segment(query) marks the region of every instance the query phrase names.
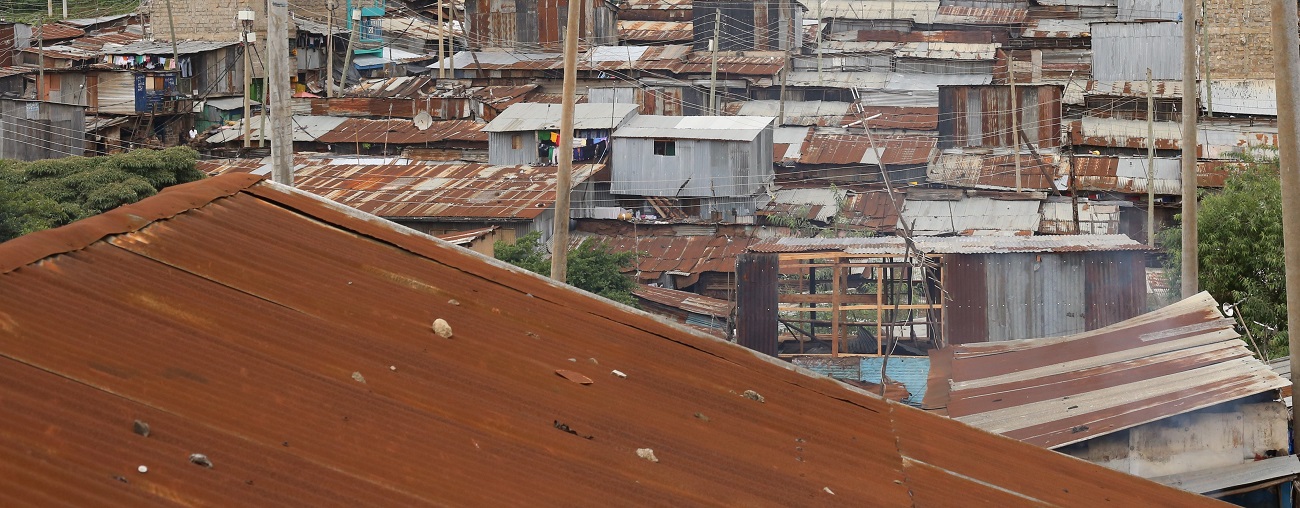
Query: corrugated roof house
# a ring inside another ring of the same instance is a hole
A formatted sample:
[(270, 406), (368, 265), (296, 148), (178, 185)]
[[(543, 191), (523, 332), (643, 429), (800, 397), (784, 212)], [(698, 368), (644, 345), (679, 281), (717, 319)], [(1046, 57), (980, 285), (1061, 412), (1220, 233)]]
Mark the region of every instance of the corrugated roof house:
[[(342, 206), (246, 175), (227, 175), (175, 188), (135, 205), (0, 245), (0, 391), (8, 420), (0, 464), (9, 474), (0, 499), (6, 505), (46, 504), (53, 500), (109, 507), (175, 503), (245, 506), (293, 504), (419, 506), (585, 505), (597, 500), (700, 506), (839, 504), (881, 506), (944, 504), (959, 492), (963, 502), (1007, 506), (1211, 506), (1211, 501), (908, 408), (532, 274)], [(447, 321), (447, 339), (430, 328), (436, 319)]]
[[(518, 103), (507, 108), (481, 129), (488, 136), (489, 164), (531, 164), (542, 163), (555, 164), (558, 159), (559, 132), (562, 109), (560, 104)], [(608, 150), (610, 133), (637, 114), (638, 106), (634, 104), (602, 103), (575, 104), (574, 110), (575, 162), (600, 159)]]

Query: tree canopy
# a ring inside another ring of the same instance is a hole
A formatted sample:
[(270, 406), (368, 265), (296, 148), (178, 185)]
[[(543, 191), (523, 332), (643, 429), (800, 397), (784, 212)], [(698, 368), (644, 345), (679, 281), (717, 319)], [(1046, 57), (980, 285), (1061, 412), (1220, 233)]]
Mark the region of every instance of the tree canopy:
[(196, 169), (197, 152), (187, 147), (174, 147), (159, 151), (143, 149), (115, 155), (96, 157), (72, 157), (26, 162), (0, 159), (0, 241), (5, 241), (27, 233), (60, 226), (154, 195), (162, 188), (203, 178), (204, 174)]
[[(1238, 303), (1242, 319), (1259, 346), (1271, 358), (1287, 352), (1287, 321), (1280, 179), (1276, 157), (1250, 157), (1242, 167), (1229, 176), (1221, 192), (1202, 191), (1198, 211), (1198, 232), (1199, 288), (1209, 292), (1220, 303)], [(1166, 265), (1173, 295), (1181, 294), (1181, 226), (1161, 231), (1159, 242), (1167, 256)]]
[[(567, 279), (568, 284), (618, 302), (634, 306), (637, 302), (631, 292), (638, 284), (620, 271), (632, 265), (634, 252), (613, 252), (607, 244), (589, 238), (569, 252), (567, 260)], [(494, 244), (494, 255), (498, 259), (545, 276), (550, 276), (550, 264), (549, 255), (540, 242), (540, 233), (533, 231), (519, 238), (513, 243), (499, 241)]]

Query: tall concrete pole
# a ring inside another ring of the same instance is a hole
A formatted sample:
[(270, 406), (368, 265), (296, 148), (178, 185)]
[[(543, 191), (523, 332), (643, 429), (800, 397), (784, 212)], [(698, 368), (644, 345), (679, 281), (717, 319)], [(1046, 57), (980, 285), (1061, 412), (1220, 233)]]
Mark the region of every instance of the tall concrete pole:
[(1149, 246), (1155, 247), (1154, 193), (1154, 162), (1155, 144), (1153, 123), (1154, 119), (1154, 92), (1151, 69), (1147, 68), (1146, 72), (1147, 80), (1147, 142), (1148, 146), (1147, 155), (1147, 188), (1148, 192), (1147, 227), (1147, 242)]
[(268, 31), (267, 42), (268, 56), (266, 81), (271, 106), (272, 140), (271, 152), (272, 160), (272, 178), (276, 183), (293, 186), (293, 135), (291, 125), (291, 101), (290, 76), (294, 74), (296, 69), (290, 63), (288, 43), (288, 17), (287, 0), (268, 0)]
[(1182, 182), (1182, 236), (1181, 275), (1182, 297), (1187, 298), (1199, 293), (1198, 276), (1199, 272), (1197, 214), (1197, 186), (1196, 173), (1197, 151), (1196, 50), (1197, 42), (1196, 31), (1197, 7), (1195, 1), (1183, 1), (1183, 33), (1184, 43), (1183, 66), (1183, 98), (1182, 103), (1183, 127), (1181, 144)]
[[(1272, 0), (1271, 5), (1273, 42), (1275, 50), (1276, 87), (1277, 95), (1279, 162), (1282, 192), (1285, 273), (1290, 360), (1294, 366), (1297, 361), (1296, 355), (1300, 350), (1300, 132), (1296, 129), (1300, 116), (1300, 77), (1300, 38), (1297, 34), (1297, 4), (1292, 0)], [(1295, 418), (1293, 412), (1292, 425), (1293, 435), (1300, 436), (1300, 419)]]
[(332, 31), (334, 15), (337, 6), (336, 2), (330, 1), (327, 7), (327, 23), (326, 74), (326, 89), (327, 97), (332, 99), (335, 95), (333, 72), (334, 40)]
[(564, 57), (563, 92), (559, 138), (559, 148), (556, 187), (556, 195), (552, 241), (551, 278), (562, 283), (567, 281), (567, 254), (569, 241), (570, 197), (572, 185), (574, 117), (576, 84), (576, 60), (578, 49), (577, 45), (582, 8), (580, 2), (570, 1), (568, 9), (567, 26), (565, 34)]
[[(437, 48), (439, 64), (438, 73), (438, 79), (446, 79), (446, 65), (445, 40), (448, 32), (444, 17), (444, 4), (443, 0), (438, 0), (437, 4), (438, 12), (437, 18), (438, 28), (438, 35)], [(570, 3), (571, 9), (575, 2)]]
[(721, 18), (720, 9), (715, 9), (714, 26), (714, 31), (711, 43), (712, 49), (710, 82), (709, 95), (709, 103), (710, 115), (718, 115), (718, 106), (716, 93), (717, 85), (718, 57), (718, 52), (720, 48), (720, 22)]
[(243, 84), (243, 127), (242, 131), (243, 149), (251, 148), (251, 130), (252, 118), (251, 113), (252, 77), (251, 45), (253, 41), (251, 23), (255, 16), (254, 11), (242, 8), (239, 12), (239, 20), (242, 28), (241, 41), (243, 52), (244, 75)]
[(349, 40), (346, 51), (344, 64), (340, 80), (338, 92), (340, 96), (346, 87), (354, 51), (360, 30), (361, 12), (359, 8), (353, 10), (350, 14), (351, 18)]

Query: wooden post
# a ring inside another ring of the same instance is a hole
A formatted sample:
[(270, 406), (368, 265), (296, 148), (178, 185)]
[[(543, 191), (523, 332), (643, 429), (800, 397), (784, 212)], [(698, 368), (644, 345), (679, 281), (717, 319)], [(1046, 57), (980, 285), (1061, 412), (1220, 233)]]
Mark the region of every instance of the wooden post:
[(37, 94), (37, 100), (44, 101), (50, 100), (46, 95), (45, 91), (46, 89), (44, 77), (44, 60), (43, 55), (44, 51), (43, 44), (43, 17), (38, 16), (37, 26), (38, 52), (38, 69)]
[(1182, 120), (1183, 128), (1181, 144), (1182, 192), (1182, 231), (1181, 276), (1182, 298), (1188, 298), (1198, 293), (1199, 260), (1198, 255), (1197, 186), (1196, 173), (1197, 149), (1196, 52), (1196, 6), (1194, 1), (1183, 1), (1183, 36), (1184, 40)]
[(841, 259), (840, 254), (834, 254), (832, 265), (832, 289), (831, 312), (831, 333), (832, 357), (838, 357), (840, 353), (841, 319), (841, 313), (840, 308), (842, 300), (842, 294), (843, 288), (841, 282)]
[[(1297, 24), (1297, 6), (1294, 1), (1274, 0), (1271, 3), (1273, 44), (1276, 49), (1275, 53), (1278, 125), (1279, 164), (1282, 190), (1283, 229), (1289, 353), (1291, 365), (1297, 365), (1297, 355), (1300, 351), (1300, 242), (1300, 193), (1300, 144), (1300, 132), (1296, 129), (1300, 113), (1300, 77), (1300, 39), (1295, 28)], [(1294, 418), (1294, 411), (1291, 421), (1293, 435), (1300, 435), (1300, 419)]]
[(1011, 120), (1012, 124), (1013, 149), (1016, 192), (1023, 192), (1022, 179), (1022, 172), (1020, 156), (1020, 152), (1018, 111), (1019, 107), (1017, 99), (1014, 71), (1014, 61), (1008, 54), (1008, 72), (1010, 87)]
[(551, 278), (562, 283), (567, 281), (567, 253), (569, 240), (570, 196), (572, 185), (574, 116), (576, 84), (576, 59), (578, 48), (578, 36), (582, 9), (579, 2), (570, 2), (565, 36), (564, 57), (563, 94), (559, 139), (559, 152), (556, 185), (556, 195), (552, 243)]
[(1147, 78), (1147, 132), (1148, 136), (1147, 165), (1148, 191), (1147, 230), (1147, 242), (1149, 246), (1155, 246), (1154, 196), (1154, 161), (1155, 145), (1153, 124), (1154, 120), (1154, 92), (1151, 69), (1147, 68), (1146, 74)]
[[(446, 26), (444, 18), (444, 4), (443, 0), (437, 0), (437, 6), (438, 12), (437, 16), (438, 30), (438, 40), (437, 44), (438, 62), (439, 67), (438, 72), (438, 79), (446, 79), (446, 61), (445, 44)], [(574, 8), (576, 2), (570, 2), (570, 9)]]
[(714, 32), (711, 42), (712, 49), (710, 82), (709, 95), (709, 107), (711, 115), (718, 115), (718, 108), (716, 92), (717, 84), (718, 60), (718, 54), (720, 43), (720, 20), (721, 18), (720, 9), (715, 9)]
[(343, 91), (346, 87), (354, 51), (360, 29), (361, 13), (361, 9), (353, 9), (351, 13), (350, 32), (349, 40), (346, 51), (344, 64), (338, 90), (338, 94), (341, 96)]
[[(292, 130), (290, 77), (295, 69), (290, 63), (288, 43), (288, 17), (287, 0), (269, 0), (267, 37), (268, 61), (266, 80), (272, 111), (271, 119), (272, 125), (272, 181), (293, 187), (293, 134)], [(265, 119), (265, 102), (263, 107)]]
[(327, 23), (326, 72), (326, 89), (327, 97), (332, 99), (335, 95), (333, 72), (334, 39), (332, 34), (333, 18), (337, 3), (332, 1), (328, 3), (327, 12)]

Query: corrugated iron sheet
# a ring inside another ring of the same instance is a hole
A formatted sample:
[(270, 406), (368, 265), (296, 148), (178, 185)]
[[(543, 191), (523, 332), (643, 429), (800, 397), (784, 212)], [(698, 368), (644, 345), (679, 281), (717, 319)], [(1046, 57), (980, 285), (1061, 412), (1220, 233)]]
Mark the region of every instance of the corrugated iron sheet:
[(1181, 80), (1182, 68), (1182, 26), (1179, 22), (1128, 23), (1092, 23), (1093, 78), (1104, 81), (1144, 80), (1149, 67), (1154, 79)]
[(1276, 82), (1272, 80), (1216, 80), (1210, 80), (1211, 99), (1207, 101), (1205, 97), (1205, 80), (1201, 80), (1200, 84), (1202, 97), (1199, 102), (1212, 106), (1214, 113), (1244, 115), (1277, 116), (1277, 103)]
[(862, 116), (869, 118), (878, 114), (882, 115), (872, 120), (869, 125), (876, 129), (898, 129), (928, 131), (937, 130), (939, 111), (937, 107), (908, 107), (864, 105)]
[[(1079, 222), (1078, 232), (1086, 234), (1122, 234), (1119, 226), (1121, 205), (1114, 203), (1093, 203), (1086, 199), (1080, 199), (1077, 207)], [(1041, 222), (1037, 233), (1048, 234), (1075, 234), (1074, 219), (1075, 205), (1067, 199), (1059, 198), (1043, 202), (1041, 208)]]
[[(553, 207), (556, 193), (556, 166), (497, 166), (473, 163), (445, 163), (440, 164), (386, 165), (344, 165), (316, 164), (295, 168), (295, 186), (302, 190), (381, 217), (397, 219), (455, 219), (472, 218), (506, 220), (531, 220)], [(575, 165), (572, 183), (576, 186), (602, 169), (604, 165)]]
[[(1223, 159), (1230, 158), (1251, 147), (1276, 146), (1278, 137), (1275, 127), (1259, 126), (1233, 126), (1203, 125), (1198, 128), (1197, 157)], [(1073, 122), (1070, 128), (1070, 135), (1074, 145), (1147, 149), (1147, 121), (1085, 117)], [(1160, 150), (1179, 150), (1181, 143), (1181, 126), (1175, 122), (1155, 122), (1153, 128), (1155, 135), (1155, 147)]]
[(72, 39), (86, 34), (85, 30), (72, 26), (56, 23), (48, 23), (40, 26), (32, 28), (33, 45), (38, 33), (46, 42), (55, 40)]
[(1222, 316), (1214, 299), (1206, 292), (1153, 312), (1094, 331), (1064, 337), (961, 345), (932, 351), (931, 386), (924, 405), (930, 408), (946, 407), (949, 416), (973, 426), (1047, 448), (1054, 448), (1206, 407), (1291, 385), (1253, 357), (1234, 329), (1234, 321)]
[(428, 129), (421, 130), (410, 120), (375, 120), (356, 118), (349, 118), (316, 140), (322, 143), (354, 143), (425, 144), (455, 142), (469, 142), (486, 146), (487, 134), (481, 131), (484, 124), (470, 120), (456, 120), (434, 121)]
[(1175, 81), (1152, 81), (1153, 93), (1148, 91), (1146, 81), (1103, 81), (1089, 80), (1083, 90), (1083, 96), (1139, 97), (1146, 98), (1149, 94), (1158, 99), (1182, 99), (1182, 83)]
[(1067, 160), (1054, 153), (1040, 153), (1041, 159), (1025, 152), (1018, 154), (1004, 153), (979, 153), (975, 151), (962, 152), (944, 151), (928, 166), (927, 177), (930, 182), (957, 187), (981, 189), (1016, 190), (1015, 157), (1019, 156), (1021, 172), (1020, 189), (1049, 190), (1056, 188), (1055, 179), (1068, 173)]
[(707, 297), (690, 292), (645, 285), (639, 285), (632, 293), (638, 297), (664, 305), (680, 309), (687, 312), (725, 319), (730, 316), (733, 304), (725, 300)]
[[(918, 237), (913, 240), (919, 250), (926, 253), (941, 254), (992, 254), (1003, 253), (1125, 251), (1146, 251), (1148, 247), (1123, 235), (1061, 235), (1057, 236), (971, 236), (949, 237)], [(851, 254), (904, 256), (907, 252), (905, 240), (898, 236), (859, 238), (800, 238), (786, 237), (761, 240), (753, 243), (748, 249), (755, 252), (798, 253), (825, 252), (845, 252)]]
[[(550, 130), (558, 129), (560, 121), (560, 107), (554, 104), (528, 103), (517, 103), (512, 105), (481, 129), (485, 132), (508, 132)], [(630, 118), (635, 118), (639, 106), (635, 104), (595, 103), (575, 104), (574, 121), (574, 129), (613, 129), (623, 124)]]
[[(1075, 155), (1071, 161), (1078, 189), (1141, 194), (1147, 192), (1149, 184), (1154, 186), (1154, 193), (1162, 195), (1179, 195), (1181, 191), (1181, 161), (1176, 158), (1155, 158), (1154, 178), (1148, 176), (1147, 162), (1145, 157), (1085, 156)], [(1197, 187), (1222, 188), (1232, 171), (1240, 167), (1242, 163), (1234, 161), (1214, 160), (1197, 162)]]
[(971, 60), (990, 61), (994, 60), (999, 44), (995, 43), (983, 44), (943, 42), (908, 42), (900, 45), (895, 51), (895, 57), (900, 58), (914, 58), (952, 60)]
[(1041, 202), (1036, 200), (999, 200), (986, 197), (969, 197), (959, 200), (941, 200), (933, 201), (909, 198), (904, 202), (901, 221), (905, 221), (914, 235), (927, 236), (950, 234), (1031, 234), (1039, 229), (1041, 217), (1040, 210)]
[(804, 15), (810, 19), (883, 20), (908, 20), (918, 24), (933, 24), (941, 2), (937, 0), (825, 0), (811, 3)]
[[(963, 502), (1000, 506), (1056, 505), (1211, 506), (1210, 500), (1009, 440), (891, 402), (389, 223), (284, 187), (232, 175), (202, 181), (77, 224), (0, 245), (0, 394), (8, 421), (0, 462), (7, 474), (0, 504), (16, 506), (65, 503), (108, 507), (177, 504), (232, 506), (318, 505), (413, 506), (577, 506), (611, 498), (674, 506), (793, 506), (834, 503), (863, 506), (938, 505), (960, 491)], [(447, 340), (429, 330), (434, 319), (446, 319), (455, 334)], [(557, 369), (572, 370), (594, 381), (583, 387), (555, 374)], [(152, 427), (149, 438), (132, 433), (134, 419)], [(213, 468), (190, 464), (190, 453), (205, 454)], [(658, 463), (637, 457), (638, 448), (652, 448)], [(763, 397), (762, 403), (740, 396), (748, 390)]]
[(406, 76), (382, 79), (367, 80), (346, 89), (346, 96), (357, 98), (411, 98), (422, 97), (433, 93), (436, 89), (436, 84), (434, 78), (427, 76)]
[(906, 137), (888, 136), (876, 137), (874, 141), (878, 155), (872, 151), (872, 138), (862, 134), (814, 134), (805, 142), (799, 163), (816, 165), (835, 164), (839, 165), (854, 164), (923, 165), (927, 163), (935, 144), (934, 138), (930, 136), (910, 136)]
[[(672, 236), (664, 235), (624, 236), (593, 235), (589, 237), (606, 242), (614, 252), (635, 252), (639, 254), (633, 259), (635, 265), (626, 271), (634, 273), (640, 280), (651, 281), (657, 279), (666, 272), (673, 272), (692, 281), (704, 272), (734, 273), (737, 258), (753, 242), (752, 238), (740, 236)], [(575, 235), (573, 239), (575, 246), (588, 236)], [(682, 284), (678, 287), (683, 287), (690, 284)]]
[(1028, 12), (1025, 8), (977, 7), (953, 5), (940, 5), (933, 21), (938, 24), (973, 25), (1017, 25), (1024, 22)]
[(1092, 20), (1084, 19), (1039, 19), (1031, 22), (1022, 33), (1022, 37), (1031, 38), (1082, 38), (1091, 36), (1090, 24)]
[(500, 226), (491, 226), (489, 227), (438, 235), (436, 237), (442, 240), (455, 245), (466, 245), (472, 242), (483, 238), (497, 230)]
[(693, 37), (693, 22), (619, 20), (618, 24), (619, 36), (622, 41), (670, 42), (690, 42)]
[[(939, 86), (939, 107), (943, 114), (938, 124), (940, 148), (989, 147), (1011, 147), (1026, 140), (1042, 149), (1061, 146), (1062, 87), (1054, 85), (1032, 85), (1016, 87), (1014, 100), (1010, 86), (998, 85), (979, 86)], [(1017, 122), (1023, 138), (1012, 129)]]
[[(882, 190), (873, 191), (848, 193), (847, 201), (841, 211), (841, 216), (845, 225), (860, 228), (878, 233), (886, 234), (893, 233), (898, 222), (898, 216), (894, 203), (890, 201), (888, 193)], [(897, 195), (898, 205), (902, 206), (903, 196)]]
[[(785, 117), (779, 121), (779, 125), (816, 126), (825, 126), (838, 127), (854, 120), (846, 119), (851, 114), (856, 118), (856, 112), (851, 110), (852, 104), (845, 102), (823, 101), (785, 101), (784, 106)], [(727, 103), (722, 110), (728, 115), (777, 117), (782, 108), (781, 100), (746, 100)]]
[(96, 33), (75, 39), (68, 42), (71, 46), (83, 49), (95, 51), (101, 50), (105, 44), (126, 44), (142, 40), (143, 36), (133, 33), (132, 32), (116, 32)]

